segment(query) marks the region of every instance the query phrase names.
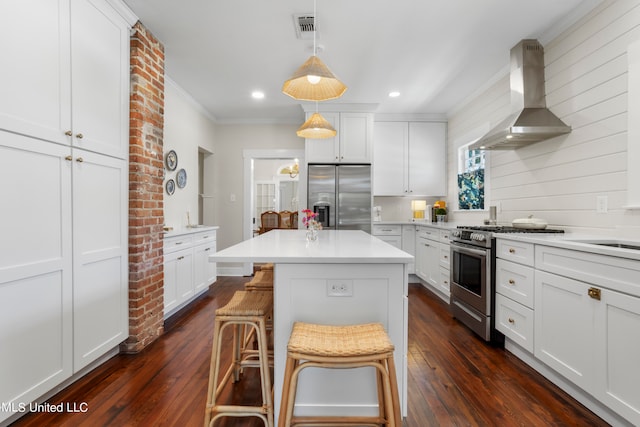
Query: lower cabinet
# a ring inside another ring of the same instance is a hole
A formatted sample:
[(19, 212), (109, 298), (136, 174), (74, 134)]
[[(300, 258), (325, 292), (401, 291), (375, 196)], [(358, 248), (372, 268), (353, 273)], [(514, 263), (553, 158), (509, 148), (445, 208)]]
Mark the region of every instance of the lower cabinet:
[(2, 407), (0, 422), (13, 415), (21, 404), (28, 404), (53, 390), (73, 375), (114, 349), (128, 337), (128, 161), (0, 130), (0, 180), (7, 184), (3, 192), (0, 249), (0, 400)]
[(450, 295), (450, 255), (449, 230), (445, 230), (437, 227), (416, 226), (416, 275), (424, 281), (430, 287), (437, 292), (440, 297), (448, 303)]
[(194, 233), (174, 234), (164, 239), (164, 318), (166, 319), (207, 289), (216, 279), (216, 263), (209, 263), (208, 256), (216, 251), (216, 233), (217, 227), (212, 227), (206, 231), (202, 231)]
[(614, 291), (595, 287), (591, 284), (544, 272), (536, 272), (535, 356), (560, 374), (597, 398), (606, 405), (636, 425), (640, 424), (640, 394), (637, 389), (640, 381), (640, 298)]
[(640, 363), (640, 264), (637, 260), (499, 238), (497, 242), (496, 285), (496, 328), (505, 334), (507, 339), (530, 353), (519, 356), (545, 365), (558, 375), (548, 377), (559, 385), (567, 381), (582, 391), (573, 397), (588, 395), (594, 411), (614, 424), (622, 423), (621, 418), (632, 425), (640, 425)]

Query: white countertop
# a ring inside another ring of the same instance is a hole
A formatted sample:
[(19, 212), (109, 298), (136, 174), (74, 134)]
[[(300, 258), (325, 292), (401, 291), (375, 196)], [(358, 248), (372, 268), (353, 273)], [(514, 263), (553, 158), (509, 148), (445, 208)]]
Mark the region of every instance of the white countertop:
[(371, 225), (409, 225), (426, 226), (444, 229), (455, 229), (459, 225), (469, 225), (468, 221), (466, 222), (445, 222), (441, 223), (428, 221), (424, 220), (415, 220), (417, 221), (409, 220), (395, 220), (383, 221), (373, 221)]
[(396, 263), (405, 264), (413, 262), (413, 256), (363, 231), (349, 230), (320, 230), (316, 242), (306, 242), (306, 230), (301, 230), (273, 230), (210, 255), (209, 260), (213, 262), (262, 262), (285, 263), (346, 263), (350, 264), (371, 263)]
[(619, 238), (612, 238), (601, 235), (591, 235), (579, 233), (565, 233), (559, 234), (518, 233), (495, 233), (496, 238), (500, 238), (556, 247), (624, 258), (640, 260), (640, 250), (629, 249), (603, 246), (586, 243), (584, 241), (599, 242), (618, 242), (638, 246), (640, 246), (640, 241), (638, 240)]

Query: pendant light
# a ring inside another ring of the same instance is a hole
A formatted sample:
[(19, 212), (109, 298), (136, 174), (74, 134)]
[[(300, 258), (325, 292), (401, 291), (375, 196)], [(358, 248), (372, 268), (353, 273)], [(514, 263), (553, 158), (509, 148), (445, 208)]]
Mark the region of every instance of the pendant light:
[(312, 114), (309, 118), (296, 132), (297, 136), (309, 139), (324, 139), (336, 136), (337, 132), (335, 128), (320, 114), (317, 111), (317, 104), (316, 106), (316, 112)]
[(317, 51), (316, 44), (317, 20), (316, 5), (316, 0), (314, 0), (314, 12), (313, 55), (301, 66), (296, 71), (291, 78), (284, 82), (282, 89), (283, 93), (297, 100), (318, 101), (328, 100), (338, 98), (343, 95), (347, 88), (329, 69), (316, 55)]

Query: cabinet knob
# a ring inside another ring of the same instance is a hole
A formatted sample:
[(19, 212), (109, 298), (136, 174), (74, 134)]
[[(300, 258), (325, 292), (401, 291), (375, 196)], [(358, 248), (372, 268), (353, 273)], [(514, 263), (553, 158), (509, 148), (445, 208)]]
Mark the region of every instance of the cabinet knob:
[(210, 249), (211, 248), (206, 248), (205, 251), (209, 251)]
[(71, 130), (67, 130), (64, 134), (67, 136), (72, 136), (72, 132)]
[(514, 254), (516, 251), (514, 248), (509, 248), (509, 253)]
[(510, 285), (514, 285), (515, 283), (516, 282), (512, 279), (509, 279), (508, 282)]
[(597, 288), (592, 287), (588, 289), (588, 293), (589, 297), (590, 297), (597, 300), (601, 300), (601, 290)]
[(81, 163), (85, 160), (81, 157), (78, 157), (76, 160), (76, 162)]
[(70, 155), (69, 155), (65, 157), (65, 160), (70, 161), (72, 160), (72, 156)]
[(79, 133), (75, 135), (77, 139), (81, 139), (83, 138), (83, 134), (81, 133)]
[(184, 256), (181, 256), (177, 258), (177, 260), (181, 260), (184, 259)]
[(509, 318), (508, 321), (509, 323), (514, 324), (515, 322), (516, 321), (512, 318)]

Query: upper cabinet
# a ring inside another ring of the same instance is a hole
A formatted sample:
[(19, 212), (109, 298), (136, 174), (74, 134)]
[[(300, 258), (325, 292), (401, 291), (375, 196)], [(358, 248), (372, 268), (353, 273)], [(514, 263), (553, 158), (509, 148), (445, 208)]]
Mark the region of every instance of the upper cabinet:
[[(322, 139), (306, 139), (306, 157), (307, 163), (361, 163), (370, 164), (372, 160), (373, 126), (373, 114), (364, 112), (346, 112), (340, 113), (322, 112), (323, 117), (337, 130), (337, 134), (334, 138)], [(307, 113), (307, 117), (313, 113)]]
[[(0, 57), (10, 58), (11, 66), (0, 69), (0, 81), (3, 87), (0, 99), (0, 128), (45, 140), (126, 159), (128, 150), (129, 60), (129, 27), (122, 17), (105, 2), (98, 0), (73, 0), (39, 1), (11, 0), (3, 3), (3, 12), (0, 21), (0, 39), (16, 41), (0, 44)], [(23, 26), (26, 21), (30, 27)]]
[(442, 196), (446, 194), (446, 122), (376, 122), (374, 128), (373, 156), (374, 160), (373, 174), (374, 178), (373, 193), (377, 196), (397, 196), (401, 195), (420, 196)]

